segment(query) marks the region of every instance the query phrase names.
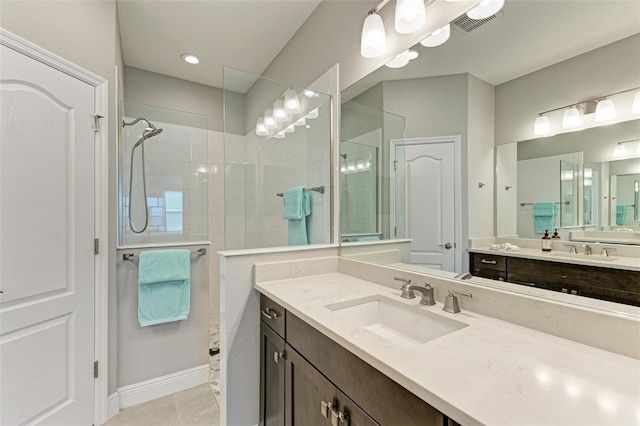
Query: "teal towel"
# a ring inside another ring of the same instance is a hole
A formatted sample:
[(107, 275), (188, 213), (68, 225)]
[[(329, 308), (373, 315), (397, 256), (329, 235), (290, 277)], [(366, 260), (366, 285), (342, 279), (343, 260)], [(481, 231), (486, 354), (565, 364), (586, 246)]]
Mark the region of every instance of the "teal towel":
[(358, 237), (357, 240), (358, 242), (369, 241), (378, 241), (381, 239), (377, 236), (365, 236), (361, 237)]
[(283, 194), (283, 213), (282, 218), (288, 220), (288, 245), (305, 245), (309, 244), (307, 233), (306, 221), (306, 217), (310, 215), (311, 209), (310, 197), (309, 193), (304, 191), (304, 187), (301, 186), (288, 189)]
[(627, 208), (626, 205), (616, 205), (616, 225), (624, 225), (625, 221), (626, 211)]
[(535, 233), (539, 234), (543, 234), (545, 230), (549, 230), (554, 229), (555, 203), (554, 201), (539, 201), (533, 203), (534, 229)]
[(190, 312), (190, 251), (186, 249), (172, 249), (165, 250), (142, 251), (139, 255), (138, 280), (138, 321), (141, 326), (146, 326), (187, 319)]

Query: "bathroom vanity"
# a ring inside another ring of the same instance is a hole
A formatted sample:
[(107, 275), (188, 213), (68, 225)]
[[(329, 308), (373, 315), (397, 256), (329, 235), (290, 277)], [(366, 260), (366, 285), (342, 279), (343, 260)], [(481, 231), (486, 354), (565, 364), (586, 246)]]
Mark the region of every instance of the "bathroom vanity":
[(474, 276), (565, 293), (632, 305), (640, 307), (640, 258), (604, 257), (597, 255), (572, 254), (560, 252), (543, 253), (539, 250), (522, 248), (517, 252), (497, 252), (484, 248), (470, 249), (470, 272)]
[(480, 314), (469, 309), (477, 303), (493, 303), (495, 291), (465, 283), (465, 290), (474, 294), (473, 299), (460, 298), (461, 313), (444, 313), (442, 301), (449, 288), (461, 289), (453, 280), (430, 278), (436, 290), (436, 306), (419, 305), (419, 297), (410, 300), (402, 299), (399, 288), (374, 283), (345, 273), (335, 272), (301, 277), (256, 281), (254, 288), (260, 293), (261, 339), (261, 393), (260, 422), (266, 425), (376, 425), (587, 424), (637, 424), (639, 388), (637, 379), (640, 363), (635, 359)]

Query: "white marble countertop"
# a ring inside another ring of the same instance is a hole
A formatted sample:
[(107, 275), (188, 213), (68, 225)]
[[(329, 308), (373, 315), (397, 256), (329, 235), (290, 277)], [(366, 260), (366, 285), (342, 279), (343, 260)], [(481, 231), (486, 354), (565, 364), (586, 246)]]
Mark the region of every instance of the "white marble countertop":
[[(448, 416), (464, 425), (478, 424), (495, 425), (640, 425), (640, 361), (464, 310), (456, 315), (443, 312), (441, 303), (431, 306), (419, 306), (419, 298), (406, 300), (399, 297), (400, 291), (340, 273), (330, 273), (312, 276), (256, 283), (255, 288), (367, 362)], [(468, 324), (465, 328), (409, 349), (400, 349), (370, 332), (356, 328), (344, 320), (340, 320), (324, 305), (374, 295), (381, 295)]]
[(492, 250), (488, 246), (484, 247), (470, 248), (467, 251), (475, 253), (498, 255), (549, 261), (555, 262), (568, 263), (608, 268), (629, 270), (640, 271), (640, 258), (619, 256), (615, 254), (611, 254), (609, 258), (602, 257), (598, 254), (589, 255), (579, 254), (572, 254), (555, 250), (551, 252), (543, 252), (539, 249), (526, 248), (522, 247), (517, 252), (502, 250)]

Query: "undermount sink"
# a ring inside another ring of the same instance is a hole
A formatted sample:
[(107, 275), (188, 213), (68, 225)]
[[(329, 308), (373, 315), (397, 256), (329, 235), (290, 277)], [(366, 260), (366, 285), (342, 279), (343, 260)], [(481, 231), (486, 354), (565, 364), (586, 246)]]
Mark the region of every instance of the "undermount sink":
[(573, 254), (565, 253), (554, 252), (550, 256), (571, 259), (576, 259), (600, 262), (609, 262), (617, 260), (619, 258), (596, 255)]
[(417, 307), (379, 295), (375, 295), (357, 299), (325, 305), (327, 309), (333, 311), (338, 318), (347, 322), (358, 328), (366, 330), (402, 348), (412, 348), (461, 329), (468, 326), (468, 324), (444, 317)]

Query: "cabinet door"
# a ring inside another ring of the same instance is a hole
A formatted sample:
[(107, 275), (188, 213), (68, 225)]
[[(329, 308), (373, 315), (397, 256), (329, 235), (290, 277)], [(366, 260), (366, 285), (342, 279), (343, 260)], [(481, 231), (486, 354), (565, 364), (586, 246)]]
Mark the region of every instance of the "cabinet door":
[(329, 381), (291, 347), (287, 343), (286, 348), (286, 421), (286, 426), (331, 426), (331, 411), (327, 408), (328, 404), (336, 405), (336, 394), (334, 385)]
[(339, 390), (337, 392), (338, 406), (339, 412), (340, 412), (346, 415), (348, 420), (342, 423), (338, 422), (338, 426), (380, 426), (349, 398)]
[(285, 423), (285, 410), (284, 406), (285, 396), (284, 392), (285, 380), (285, 364), (284, 359), (285, 345), (284, 340), (269, 327), (265, 323), (261, 321), (261, 343), (260, 370), (261, 374), (260, 381), (260, 426), (283, 426)]

